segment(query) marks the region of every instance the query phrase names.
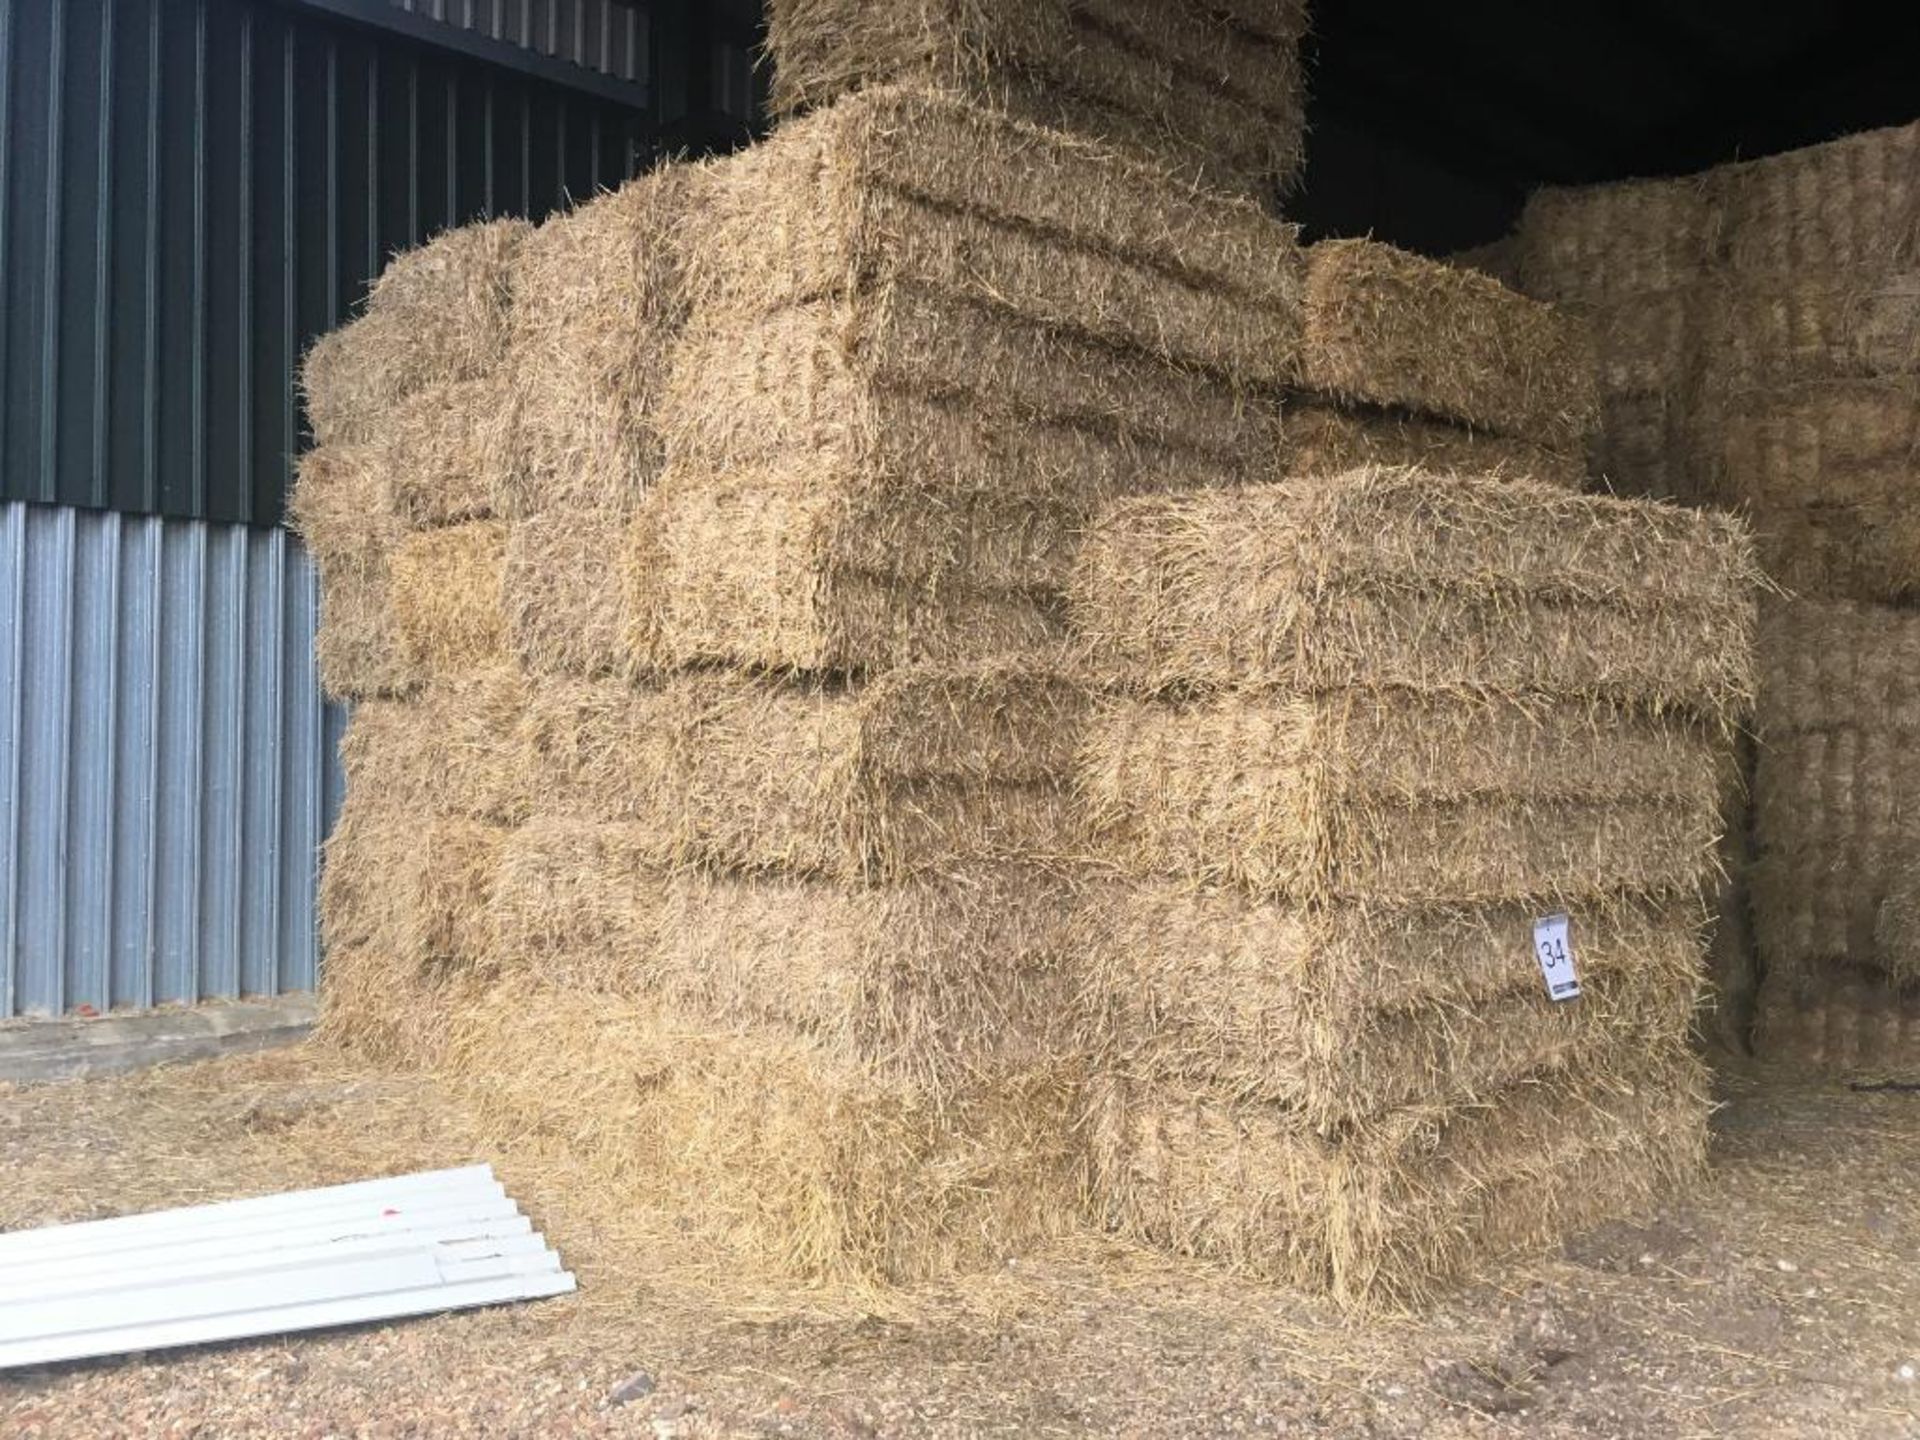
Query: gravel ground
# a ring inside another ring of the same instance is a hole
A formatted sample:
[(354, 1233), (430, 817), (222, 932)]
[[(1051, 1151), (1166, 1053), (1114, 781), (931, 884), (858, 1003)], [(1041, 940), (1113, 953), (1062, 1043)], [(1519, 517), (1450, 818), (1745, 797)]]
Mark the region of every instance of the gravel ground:
[(1727, 1074), (1711, 1180), (1660, 1213), (1579, 1237), (1561, 1253), (1480, 1284), (1422, 1316), (1354, 1321), (1301, 1298), (1090, 1237), (965, 1284), (877, 1294), (754, 1286), (689, 1254), (685, 1244), (478, 1143), (463, 1111), (426, 1081), (369, 1074), (317, 1047), (0, 1094), (0, 1228), (90, 1217), (489, 1158), (582, 1280), (571, 1299), (327, 1333), (0, 1375), (0, 1436), (471, 1436), (1072, 1436), (1920, 1436), (1920, 1097)]

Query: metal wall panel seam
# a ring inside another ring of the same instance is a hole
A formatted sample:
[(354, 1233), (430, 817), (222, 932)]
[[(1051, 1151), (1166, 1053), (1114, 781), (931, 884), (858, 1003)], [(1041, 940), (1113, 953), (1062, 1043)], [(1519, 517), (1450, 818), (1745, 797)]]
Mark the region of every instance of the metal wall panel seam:
[(107, 438), (111, 393), (107, 319), (112, 309), (112, 283), (113, 99), (115, 91), (114, 47), (118, 0), (102, 0), (102, 15), (96, 185), (94, 359), (93, 371), (94, 417), (91, 491), (95, 505), (106, 506), (110, 497)]
[(254, 14), (250, 8), (243, 12), (239, 42), (240, 63), (239, 82), (240, 132), (238, 138), (238, 231), (236, 242), (239, 248), (237, 314), (238, 330), (236, 404), (239, 432), (237, 445), (240, 480), (237, 491), (238, 520), (251, 524), (256, 518), (254, 503), (254, 459), (252, 365), (253, 311), (253, 190), (252, 181)]
[(161, 958), (159, 899), (162, 874), (160, 850), (161, 802), (159, 787), (163, 703), (165, 698), (161, 680), (167, 619), (164, 578), (166, 522), (159, 517), (150, 515), (141, 522), (149, 577), (149, 604), (147, 721), (143, 757), (145, 775), (143, 821), (146, 882), (142, 902), (142, 950), (138, 972), (142, 978), (139, 1002), (143, 1008), (154, 1006), (159, 997), (156, 977)]
[(194, 259), (192, 271), (190, 397), (191, 456), (190, 461), (191, 513), (205, 514), (208, 492), (206, 426), (206, 312), (208, 304), (206, 227), (207, 113), (207, 51), (206, 0), (195, 0), (194, 93), (192, 161), (192, 228)]
[(55, 566), (46, 583), (47, 600), (58, 608), (42, 642), (48, 647), (43, 668), (59, 676), (53, 722), (48, 733), (55, 753), (45, 758), (52, 773), (51, 802), (42, 823), (50, 825), (53, 833), (47, 851), (55, 868), (47, 899), (51, 939), (42, 990), (50, 997), (46, 1007), (57, 1014), (67, 1009), (67, 965), (72, 865), (69, 798), (71, 790), (75, 646), (74, 632), (78, 598), (76, 511), (62, 506), (51, 512)]
[(118, 794), (122, 673), (119, 661), (122, 611), (121, 576), (124, 524), (116, 523), (104, 527), (104, 560), (101, 573), (105, 579), (104, 603), (100, 607), (106, 633), (98, 650), (106, 673), (101, 682), (105, 722), (101, 748), (102, 786), (100, 890), (98, 931), (101, 978), (99, 1008), (108, 1009), (115, 1003), (116, 910), (117, 880), (116, 870), (117, 832), (122, 819), (115, 801)]
[(6, 707), (6, 733), (0, 736), (0, 806), (0, 1017), (15, 1014), (19, 964), (18, 919), (20, 896), (21, 782), (24, 764), (24, 620), (26, 573), (26, 506), (15, 504), (0, 509), (0, 557), (8, 562), (0, 572), (0, 581), (7, 585), (8, 604), (0, 618), (0, 675), (7, 683), (0, 697)]
[(145, 189), (145, 237), (143, 415), (143, 505), (150, 512), (159, 507), (159, 412), (158, 408), (159, 300), (158, 294), (160, 161), (159, 140), (161, 113), (161, 33), (159, 0), (150, 0), (147, 93), (147, 139)]
[[(287, 538), (285, 530), (276, 529), (267, 536), (267, 589), (270, 603), (271, 637), (261, 704), (272, 719), (275, 742), (270, 744), (264, 754), (249, 757), (257, 772), (263, 765), (268, 789), (265, 801), (267, 819), (261, 844), (248, 846), (248, 853), (264, 851), (275, 883), (267, 888), (264, 923), (256, 940), (264, 946), (265, 981), (254, 986), (255, 993), (279, 993), (287, 969), (280, 952), (282, 931), (283, 846), (287, 827), (277, 741), (287, 730), (283, 693), (285, 666), (285, 581)], [(247, 956), (242, 957), (243, 980)]]
[[(0, 129), (11, 130), (12, 74), (14, 59), (13, 31), (14, 21), (12, 0), (6, 0), (0, 6)], [(10, 198), (12, 144), (0, 143), (0, 286), (10, 272), (10, 243), (11, 221)], [(10, 361), (7, 327), (0, 324), (0, 456), (5, 454), (8, 407), (5, 402)]]
[(41, 484), (47, 499), (57, 496), (58, 425), (59, 293), (61, 266), (62, 173), (64, 158), (64, 48), (66, 0), (49, 0), (49, 58), (47, 113), (45, 120), (47, 141), (45, 239), (41, 360), (42, 365), (40, 427)]

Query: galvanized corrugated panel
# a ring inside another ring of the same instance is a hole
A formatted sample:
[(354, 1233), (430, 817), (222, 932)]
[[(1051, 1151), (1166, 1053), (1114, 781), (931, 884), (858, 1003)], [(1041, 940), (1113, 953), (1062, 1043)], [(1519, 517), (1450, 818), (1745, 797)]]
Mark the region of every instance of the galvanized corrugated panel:
[(316, 852), (341, 798), (335, 750), (345, 714), (320, 696), (312, 652), (317, 609), (315, 573), (296, 541), (280, 530), (12, 503), (0, 505), (0, 1017), (305, 991), (316, 983)]
[(622, 79), (639, 83), (647, 78), (647, 17), (641, 6), (628, 0), (386, 0), (390, 6)]
[(170, 1346), (264, 1335), (569, 1293), (575, 1280), (484, 1165), (0, 1235), (0, 1369)]

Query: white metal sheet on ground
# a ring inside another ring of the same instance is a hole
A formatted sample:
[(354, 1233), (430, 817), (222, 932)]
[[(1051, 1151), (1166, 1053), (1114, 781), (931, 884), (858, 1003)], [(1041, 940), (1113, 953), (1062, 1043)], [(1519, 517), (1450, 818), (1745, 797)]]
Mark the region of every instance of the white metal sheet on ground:
[(576, 1282), (484, 1165), (0, 1235), (0, 1368), (280, 1333), (570, 1293)]

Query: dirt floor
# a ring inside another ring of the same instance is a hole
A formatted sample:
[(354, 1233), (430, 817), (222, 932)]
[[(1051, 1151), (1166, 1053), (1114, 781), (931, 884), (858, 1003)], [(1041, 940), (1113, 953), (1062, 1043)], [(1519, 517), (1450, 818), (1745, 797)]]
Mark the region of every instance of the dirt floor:
[(1728, 1074), (1711, 1181), (1660, 1213), (1598, 1231), (1422, 1316), (1356, 1322), (1301, 1298), (1092, 1238), (960, 1285), (881, 1295), (751, 1288), (637, 1217), (608, 1213), (549, 1171), (527, 1171), (474, 1143), (462, 1111), (427, 1081), (375, 1075), (314, 1047), (115, 1078), (0, 1092), (0, 1229), (97, 1216), (489, 1158), (581, 1279), (572, 1299), (362, 1329), (0, 1375), (0, 1436), (450, 1436), (1303, 1435), (1358, 1436), (1920, 1436), (1920, 1096)]

